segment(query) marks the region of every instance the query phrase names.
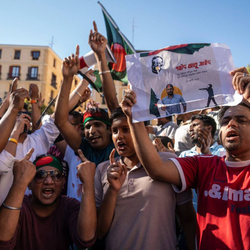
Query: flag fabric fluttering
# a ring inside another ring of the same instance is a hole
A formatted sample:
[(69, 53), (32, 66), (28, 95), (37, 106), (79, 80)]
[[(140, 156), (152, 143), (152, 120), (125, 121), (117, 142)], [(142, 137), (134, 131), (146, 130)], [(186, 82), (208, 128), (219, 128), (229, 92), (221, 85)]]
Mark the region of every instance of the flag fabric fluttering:
[(125, 36), (124, 36), (115, 22), (100, 2), (97, 3), (101, 6), (104, 17), (106, 27), (107, 37), (108, 43), (113, 53), (116, 60), (116, 63), (109, 63), (109, 68), (110, 68), (113, 79), (116, 80), (120, 81), (124, 83), (128, 83), (128, 81), (126, 67), (125, 55), (127, 55), (136, 53), (136, 52), (133, 46)]

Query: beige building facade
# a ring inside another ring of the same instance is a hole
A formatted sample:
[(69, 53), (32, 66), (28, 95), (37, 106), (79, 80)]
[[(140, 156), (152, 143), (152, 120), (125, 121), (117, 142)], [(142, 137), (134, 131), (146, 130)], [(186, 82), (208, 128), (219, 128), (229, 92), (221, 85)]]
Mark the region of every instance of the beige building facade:
[[(18, 87), (23, 87), (29, 90), (29, 85), (33, 83), (37, 84), (40, 92), (42, 93), (42, 96), (45, 100), (45, 105), (47, 105), (51, 100), (57, 96), (60, 86), (62, 79), (61, 67), (62, 59), (48, 46), (39, 46), (17, 45), (8, 45), (0, 44), (0, 98), (3, 100), (9, 91), (10, 90), (10, 86), (14, 78), (18, 76)], [(72, 91), (81, 79), (75, 75), (72, 87)]]

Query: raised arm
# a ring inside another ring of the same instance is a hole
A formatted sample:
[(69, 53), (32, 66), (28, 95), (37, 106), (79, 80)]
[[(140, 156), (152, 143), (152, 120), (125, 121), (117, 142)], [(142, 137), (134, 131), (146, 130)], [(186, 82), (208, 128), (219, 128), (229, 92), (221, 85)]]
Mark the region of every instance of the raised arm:
[[(89, 87), (87, 87), (89, 83), (84, 79), (83, 78), (80, 82), (72, 92), (70, 95), (69, 100), (69, 111), (73, 110), (77, 104), (78, 106), (84, 102), (85, 102), (89, 99), (91, 95), (91, 91), (90, 91)], [(89, 70), (85, 75), (89, 78), (91, 77), (93, 71), (91, 70)]]
[(12, 82), (10, 91), (7, 95), (3, 102), (2, 103), (0, 107), (0, 118), (2, 118), (7, 109), (8, 109), (10, 100), (10, 96), (17, 88), (17, 86), (18, 78), (14, 78), (13, 82)]
[(24, 103), (24, 101), (27, 97), (29, 100), (29, 94), (27, 90), (23, 88), (20, 88), (13, 92), (10, 96), (10, 100), (9, 107), (0, 121), (0, 133), (1, 137), (0, 142), (0, 152), (3, 150), (7, 143), (11, 133), (16, 120), (17, 115), (20, 110), (22, 110)]
[(14, 180), (8, 195), (0, 208), (0, 241), (8, 241), (12, 239), (17, 227), (25, 191), (28, 185), (34, 177), (36, 172), (36, 167), (29, 160), (34, 150), (35, 149), (31, 149), (23, 159), (15, 162), (13, 170)]
[(127, 172), (127, 169), (124, 164), (122, 164), (119, 162), (115, 162), (114, 156), (115, 152), (115, 149), (113, 149), (110, 155), (110, 165), (107, 170), (107, 178), (109, 183), (109, 187), (100, 206), (98, 210), (97, 238), (102, 239), (108, 232), (112, 223), (115, 210), (116, 202), (119, 191), (123, 184), (125, 180)]
[(96, 167), (95, 163), (88, 161), (83, 154), (81, 150), (78, 150), (79, 157), (81, 158), (82, 162), (81, 164), (77, 166), (79, 178), (83, 184), (82, 193), (81, 204), (77, 224), (77, 231), (78, 235), (83, 239), (81, 240), (87, 241), (91, 240), (95, 237), (96, 233), (97, 217), (96, 213), (95, 198), (94, 183), (95, 167)]
[(122, 102), (122, 108), (124, 113), (126, 114), (132, 137), (135, 149), (138, 157), (141, 163), (148, 173), (151, 178), (158, 180), (163, 181), (174, 184), (181, 187), (181, 180), (177, 169), (174, 163), (170, 160), (163, 162), (149, 138), (147, 132), (146, 128), (143, 122), (132, 123), (132, 115), (131, 110), (132, 106), (136, 103), (136, 96), (134, 92), (130, 90), (126, 90), (126, 93)]
[(57, 100), (55, 111), (55, 123), (58, 128), (63, 136), (68, 145), (75, 151), (79, 148), (82, 139), (78, 132), (74, 127), (68, 120), (69, 113), (71, 107), (71, 110), (79, 100), (79, 96), (75, 90), (72, 97), (76, 100), (75, 98), (78, 98), (74, 105), (69, 105), (69, 97), (72, 83), (74, 74), (76, 74), (79, 68), (79, 58), (78, 60), (79, 52), (79, 45), (76, 48), (76, 54), (64, 59), (62, 66), (63, 81), (61, 86)]
[(18, 142), (22, 141), (22, 138), (21, 140), (20, 136), (24, 131), (24, 130), (28, 131), (30, 128), (30, 116), (24, 113), (22, 113), (17, 117), (13, 130), (11, 131), (10, 138), (6, 145), (5, 150), (11, 154), (15, 157), (16, 155), (16, 151)]
[(32, 83), (29, 88), (31, 101), (31, 106), (32, 108), (31, 113), (32, 131), (33, 132), (41, 127), (41, 122), (39, 126), (38, 128), (36, 124), (39, 119), (41, 115), (41, 109), (40, 109), (37, 101), (39, 96), (38, 97), (39, 91), (38, 87), (37, 85)]
[(118, 107), (119, 107), (119, 104), (117, 99), (115, 86), (110, 71), (108, 67), (107, 61), (105, 53), (106, 50), (107, 40), (104, 36), (99, 33), (98, 32), (97, 26), (95, 22), (93, 22), (94, 29), (94, 33), (91, 29), (89, 39), (89, 44), (91, 48), (94, 52), (96, 57), (98, 68), (102, 82), (102, 86), (103, 92), (108, 109), (109, 115), (110, 115), (113, 110)]

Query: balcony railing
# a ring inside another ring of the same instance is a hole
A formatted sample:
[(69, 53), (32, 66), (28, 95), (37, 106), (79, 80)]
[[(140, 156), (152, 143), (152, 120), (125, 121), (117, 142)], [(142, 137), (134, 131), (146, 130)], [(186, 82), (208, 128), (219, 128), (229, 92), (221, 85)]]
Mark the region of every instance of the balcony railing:
[(7, 80), (13, 79), (17, 77), (20, 81), (20, 79), (21, 74), (20, 73), (18, 74), (7, 73)]
[(39, 81), (40, 77), (40, 74), (27, 74), (27, 76), (26, 80), (34, 80)]

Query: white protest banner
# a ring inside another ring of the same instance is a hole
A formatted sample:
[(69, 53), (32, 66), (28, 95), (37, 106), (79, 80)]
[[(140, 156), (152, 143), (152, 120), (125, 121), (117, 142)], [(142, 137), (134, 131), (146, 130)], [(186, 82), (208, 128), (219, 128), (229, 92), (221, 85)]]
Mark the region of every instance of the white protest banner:
[(229, 47), (226, 44), (208, 43), (202, 44), (184, 44), (175, 46), (171, 46), (160, 50), (147, 53), (139, 53), (126, 56), (126, 62), (128, 75), (128, 79), (137, 96), (137, 104), (133, 106), (132, 111), (134, 122), (150, 120), (160, 117), (164, 117), (173, 114), (187, 112), (206, 108), (219, 105), (235, 105), (240, 101), (242, 97), (235, 93), (232, 84), (232, 76), (228, 73), (232, 70), (235, 69)]

